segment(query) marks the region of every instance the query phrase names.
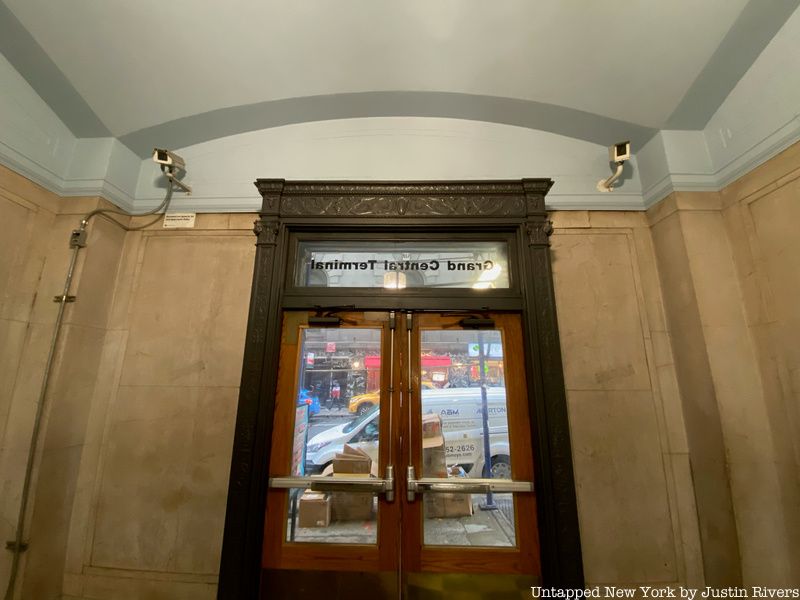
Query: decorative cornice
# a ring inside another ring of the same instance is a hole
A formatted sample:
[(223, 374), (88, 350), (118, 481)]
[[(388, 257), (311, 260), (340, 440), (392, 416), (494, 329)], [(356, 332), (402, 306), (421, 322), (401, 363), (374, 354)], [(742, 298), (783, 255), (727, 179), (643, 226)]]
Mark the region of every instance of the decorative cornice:
[[(519, 195), (524, 189), (519, 180), (502, 180), (500, 181), (425, 181), (371, 182), (367, 181), (359, 182), (322, 182), (290, 181), (285, 183), (284, 195), (382, 195), (413, 195), (417, 196), (426, 195), (460, 196), (473, 195)], [(548, 179), (531, 181), (548, 182), (553, 183)]]
[(713, 176), (700, 174), (667, 174), (643, 192), (643, 200), (645, 208), (648, 209), (662, 200), (672, 193), (678, 191), (692, 191), (715, 192), (721, 189)]
[(713, 175), (718, 189), (714, 191), (720, 191), (725, 187), (775, 156), (800, 140), (800, 113), (791, 119), (778, 129), (718, 169)]
[(376, 217), (429, 217), (438, 216), (461, 217), (483, 216), (488, 217), (519, 217), (525, 215), (525, 199), (521, 196), (465, 196), (444, 197), (426, 196), (376, 196), (372, 197), (328, 196), (315, 197), (307, 196), (291, 196), (282, 198), (280, 212), (281, 216)]
[(56, 172), (44, 163), (18, 152), (0, 140), (0, 164), (8, 168), (61, 197), (84, 196), (100, 196), (130, 213), (141, 209), (130, 192), (123, 189), (107, 178), (71, 178), (65, 177)]
[[(626, 193), (622, 190), (606, 194), (583, 192), (583, 181), (565, 188), (563, 183), (546, 197), (548, 210), (646, 210), (674, 191), (718, 191), (773, 157), (800, 139), (800, 117), (795, 116), (778, 129), (712, 172), (684, 173), (668, 173), (640, 192)], [(511, 181), (403, 182), (347, 182), (285, 181), (281, 179), (259, 179), (256, 184), (262, 197), (266, 194), (277, 194), (284, 197), (313, 196), (320, 198), (355, 194), (379, 198), (416, 195), (407, 193), (407, 186), (426, 185), (425, 194), (432, 197), (459, 197), (483, 194), (487, 204), (502, 202), (506, 196), (547, 194), (552, 184), (549, 179), (530, 179)], [(0, 140), (0, 163), (61, 197), (99, 195), (128, 211), (143, 211), (158, 206), (163, 198), (156, 189), (134, 198), (134, 191), (101, 177), (86, 179), (68, 178), (51, 164), (21, 153)], [(238, 188), (230, 193), (216, 188), (209, 190), (196, 184), (193, 196), (176, 195), (172, 203), (172, 209), (196, 212), (258, 212), (259, 199)], [(278, 214), (278, 208), (261, 204), (273, 214)], [(414, 216), (413, 209), (405, 211), (405, 216)]]
[(795, 116), (774, 132), (735, 157), (712, 173), (669, 173), (643, 191), (642, 195), (645, 210), (657, 204), (673, 192), (686, 191), (718, 192), (772, 158), (790, 146), (800, 141), (800, 116)]
[(570, 211), (574, 210), (589, 211), (644, 211), (642, 198), (641, 194), (625, 194), (613, 192), (609, 194), (563, 194), (551, 193), (546, 198), (546, 209), (552, 211)]
[(262, 196), (267, 193), (273, 192), (280, 193), (284, 189), (285, 181), (284, 179), (257, 179), (255, 184), (259, 192)]
[(554, 181), (550, 179), (543, 179), (539, 178), (535, 179), (531, 178), (522, 179), (522, 187), (527, 194), (534, 194), (544, 196), (547, 194), (554, 184)]
[(274, 179), (270, 180), (260, 179), (256, 181), (256, 185), (262, 197), (262, 206), (260, 212), (262, 216), (271, 215), (278, 215), (280, 211), (280, 202), (284, 187), (286, 182), (282, 179)]
[(530, 213), (531, 198), (538, 198), (540, 206), (535, 209), (544, 211), (544, 196), (554, 183), (548, 179), (533, 179), (513, 181), (398, 182), (317, 182), (258, 179), (255, 184), (264, 199), (262, 214), (268, 213), (291, 217), (406, 217), (524, 217)]

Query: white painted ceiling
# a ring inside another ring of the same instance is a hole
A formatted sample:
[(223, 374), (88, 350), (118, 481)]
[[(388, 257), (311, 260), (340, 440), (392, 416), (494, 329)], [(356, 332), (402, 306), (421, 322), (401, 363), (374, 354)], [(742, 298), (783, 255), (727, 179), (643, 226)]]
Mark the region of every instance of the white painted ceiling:
[[(250, 111), (246, 122), (231, 109), (262, 104), (264, 126), (333, 117), (333, 113), (347, 116), (398, 115), (412, 92), (417, 106), (408, 112), (425, 116), (427, 102), (438, 107), (427, 112), (461, 118), (464, 114), (582, 137), (570, 129), (569, 122), (586, 114), (606, 123), (629, 125), (634, 132), (701, 127), (798, 2), (794, 0), (603, 0), (400, 0), (229, 0), (217, 3), (208, 0), (0, 0), (8, 18), (17, 24), (16, 36), (17, 68), (47, 102), (73, 94), (82, 110), (61, 116), (80, 138), (110, 134), (135, 147), (138, 132), (217, 110), (210, 137), (260, 128), (261, 113)], [(37, 48), (50, 66), (27, 65), (21, 46), (27, 35), (28, 45)], [(339, 95), (335, 111), (320, 109), (319, 99)], [(289, 107), (295, 113), (270, 119), (269, 113)], [(449, 115), (446, 105), (470, 100)], [(87, 115), (94, 120), (94, 129), (84, 125)], [(202, 141), (187, 133), (184, 142)], [(194, 121), (194, 130), (211, 122)], [(501, 114), (518, 110), (514, 118)], [(170, 130), (179, 142), (176, 125)], [(722, 97), (708, 100), (709, 92)], [(719, 56), (728, 47), (730, 57)], [(749, 19), (750, 29), (740, 26)]]

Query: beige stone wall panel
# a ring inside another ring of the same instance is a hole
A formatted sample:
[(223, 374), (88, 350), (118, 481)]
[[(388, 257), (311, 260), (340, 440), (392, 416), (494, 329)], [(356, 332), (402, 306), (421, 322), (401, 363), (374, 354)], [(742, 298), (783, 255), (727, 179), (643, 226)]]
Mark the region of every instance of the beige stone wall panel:
[[(5, 540), (13, 538), (32, 427), (57, 309), (52, 297), (61, 293), (70, 255), (69, 236), (82, 214), (96, 207), (111, 205), (95, 197), (63, 200), (6, 169), (0, 167), (0, 217), (8, 229), (0, 242), (0, 334), (4, 343), (1, 351), (4, 357), (0, 371), (0, 420), (4, 429), (0, 451), (0, 480), (2, 487), (2, 533)], [(22, 597), (55, 598), (60, 594), (64, 558), (82, 448), (87, 436), (89, 398), (93, 396), (105, 324), (110, 295), (109, 283), (114, 280), (122, 233), (94, 222), (89, 238), (89, 248), (81, 251), (72, 290), (83, 302), (67, 307), (43, 417), (38, 456), (34, 469), (26, 538), (32, 542), (21, 563)], [(10, 554), (5, 553), (0, 561), (0, 576), (7, 581)]]
[[(706, 339), (712, 374), (721, 416), (730, 467), (742, 556), (743, 575), (745, 583), (773, 585), (790, 582), (787, 577), (792, 559), (791, 540), (792, 530), (797, 527), (796, 508), (783, 505), (781, 487), (796, 488), (796, 477), (781, 483), (776, 467), (776, 460), (782, 460), (776, 451), (785, 418), (770, 418), (769, 408), (773, 401), (767, 395), (752, 333), (747, 326), (744, 301), (729, 239), (721, 213), (683, 212), (681, 216)], [(768, 544), (779, 550), (769, 558), (763, 551)], [(750, 476), (758, 469), (759, 480), (756, 486)]]
[(0, 195), (0, 220), (3, 224), (4, 230), (2, 238), (2, 252), (0, 252), (0, 306), (2, 310), (0, 314), (3, 318), (25, 318), (13, 309), (22, 300), (22, 305), (29, 304), (22, 295), (29, 291), (17, 288), (16, 279), (22, 271), (31, 241), (31, 224), (35, 217), (36, 211), (27, 208)]
[(150, 385), (211, 386), (238, 386), (240, 375), (254, 248), (251, 236), (201, 236), (175, 235), (149, 236), (130, 311), (130, 337), (122, 380), (125, 386), (146, 382)]
[(800, 173), (800, 143), (796, 143), (727, 186), (721, 192), (721, 197), (725, 206), (737, 202), (750, 200), (775, 190), (787, 180), (797, 178)]
[[(797, 576), (788, 565), (800, 563), (800, 526), (797, 508), (800, 504), (797, 399), (791, 388), (791, 364), (796, 360), (800, 315), (796, 301), (800, 245), (792, 224), (796, 221), (800, 154), (795, 146), (729, 186), (719, 194), (679, 192), (648, 212), (654, 230), (663, 286), (670, 302), (669, 322), (675, 341), (681, 390), (694, 398), (685, 408), (690, 444), (700, 455), (691, 454), (694, 473), (719, 472), (717, 462), (702, 454), (718, 443), (724, 453), (745, 584), (772, 585), (796, 584)], [(710, 485), (706, 477), (695, 477), (696, 491), (700, 513), (706, 503), (713, 506), (722, 490)], [(719, 426), (724, 433), (722, 440), (697, 436), (713, 413), (711, 399), (718, 408)], [(691, 404), (698, 404), (707, 408), (695, 412)], [(705, 547), (706, 559), (713, 554)]]
[(79, 444), (71, 447), (44, 451), (38, 467), (38, 483), (35, 490), (35, 500), (29, 533), (30, 547), (25, 553), (24, 578), (21, 583), (22, 598), (58, 598), (61, 592), (63, 575), (64, 560), (67, 542), (69, 519), (76, 488), (77, 476), (82, 448)]
[(698, 306), (680, 214), (677, 209), (679, 203), (673, 195), (664, 206), (658, 206), (647, 213), (651, 220), (654, 244), (664, 298), (665, 312), (670, 331), (689, 453), (703, 554), (703, 571), (708, 585), (735, 585), (741, 581), (737, 533), (731, 492), (727, 472), (727, 458), (702, 322)]
[(651, 393), (639, 391), (568, 391), (568, 400), (576, 482), (581, 514), (581, 531), (586, 581), (591, 583), (633, 581), (641, 583), (674, 581), (678, 579), (673, 535), (663, 461), (658, 443), (659, 434)]
[(42, 209), (54, 214), (60, 212), (64, 203), (63, 199), (21, 175), (0, 164), (0, 195), (15, 197), (28, 206)]
[(121, 386), (109, 432), (100, 490), (91, 562), (92, 566), (125, 569), (202, 574), (217, 573), (236, 403), (238, 396), (237, 388), (187, 388), (183, 387)]
[[(762, 488), (778, 506), (779, 523), (764, 524), (765, 532), (776, 527), (785, 531), (782, 538), (786, 545), (780, 561), (772, 571), (773, 579), (797, 583), (798, 575), (786, 576), (786, 564), (800, 564), (800, 462), (800, 387), (797, 376), (800, 371), (800, 306), (796, 301), (800, 287), (800, 241), (794, 226), (800, 213), (797, 200), (800, 195), (800, 153), (794, 146), (722, 191), (726, 198), (725, 225), (731, 242), (742, 293), (747, 326), (760, 377), (763, 398), (764, 424), (768, 436), (769, 470), (774, 478)], [(764, 520), (764, 515), (747, 504), (743, 508), (754, 525)], [(750, 457), (741, 467), (743, 473), (749, 473), (754, 458)]]
[[(106, 336), (105, 324), (111, 300), (109, 285), (114, 281), (122, 247), (123, 233), (111, 224), (94, 221), (90, 226), (87, 248), (82, 249), (72, 289), (78, 300), (67, 308), (46, 402), (40, 446), (43, 451), (38, 475), (32, 488), (30, 539), (35, 541), (26, 553), (24, 593), (32, 597), (56, 597), (61, 588), (70, 530), (70, 519), (78, 489), (79, 471), (83, 452), (89, 438), (90, 414)], [(50, 286), (53, 281), (59, 282), (56, 290), (61, 291), (70, 251), (68, 247), (69, 233), (77, 222), (74, 215), (56, 217), (53, 228), (62, 235), (52, 240), (51, 249), (42, 277), (43, 285)], [(51, 296), (40, 303), (38, 298), (31, 318), (41, 320), (49, 331), (57, 307)], [(45, 358), (49, 339), (36, 347), (37, 354)], [(36, 398), (41, 380), (40, 376), (30, 394), (30, 398)], [(80, 207), (82, 213), (85, 204), (98, 206), (98, 200), (87, 199)], [(59, 476), (53, 477), (46, 473), (51, 463)], [(71, 457), (68, 467), (61, 465), (65, 457)]]
[[(105, 398), (97, 398), (95, 427), (99, 445), (88, 448), (82, 477), (87, 491), (71, 517), (78, 532), (71, 541), (65, 585), (89, 598), (91, 583), (102, 580), (107, 587), (124, 574), (132, 574), (138, 582), (126, 593), (126, 583), (120, 580), (114, 591), (120, 597), (159, 587), (179, 597), (191, 590), (211, 588), (218, 567), (248, 302), (254, 250), (251, 215), (245, 231), (219, 231), (230, 219), (202, 219), (202, 229), (174, 231), (153, 230), (127, 234), (109, 315), (109, 326), (122, 337), (109, 347), (103, 363), (119, 374), (103, 384), (111, 389)], [(152, 579), (168, 581), (159, 586)]]
[(551, 239), (557, 308), (568, 399), (585, 572), (588, 583), (626, 582), (631, 583), (702, 582), (703, 572), (690, 469), (672, 467), (687, 463), (684, 427), (651, 235), (644, 214), (594, 213), (563, 218), (559, 212), (553, 214), (553, 223), (573, 226), (557, 229)]
[(650, 390), (650, 383), (639, 312), (639, 304), (633, 276), (629, 237), (623, 233), (597, 233), (593, 230), (586, 234), (559, 233), (553, 236), (552, 255), (561, 342), (564, 361), (565, 384), (568, 390)]

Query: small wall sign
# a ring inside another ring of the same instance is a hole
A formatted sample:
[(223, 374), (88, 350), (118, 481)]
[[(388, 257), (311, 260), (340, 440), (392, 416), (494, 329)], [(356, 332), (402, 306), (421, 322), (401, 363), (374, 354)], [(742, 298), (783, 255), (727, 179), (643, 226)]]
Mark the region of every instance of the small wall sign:
[(196, 213), (182, 212), (172, 212), (165, 214), (163, 222), (163, 228), (194, 228), (195, 224)]

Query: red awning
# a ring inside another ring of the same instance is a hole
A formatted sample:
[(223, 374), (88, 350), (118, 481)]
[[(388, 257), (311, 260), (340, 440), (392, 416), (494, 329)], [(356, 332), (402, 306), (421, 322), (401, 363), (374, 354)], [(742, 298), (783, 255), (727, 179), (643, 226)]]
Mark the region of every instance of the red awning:
[(447, 367), (452, 365), (450, 356), (435, 356), (432, 355), (428, 356), (422, 356), (422, 367)]
[[(452, 364), (450, 356), (443, 356), (427, 355), (422, 357), (422, 367), (448, 367)], [(381, 357), (378, 355), (365, 356), (364, 363), (366, 369), (376, 369), (380, 368), (381, 362)]]

